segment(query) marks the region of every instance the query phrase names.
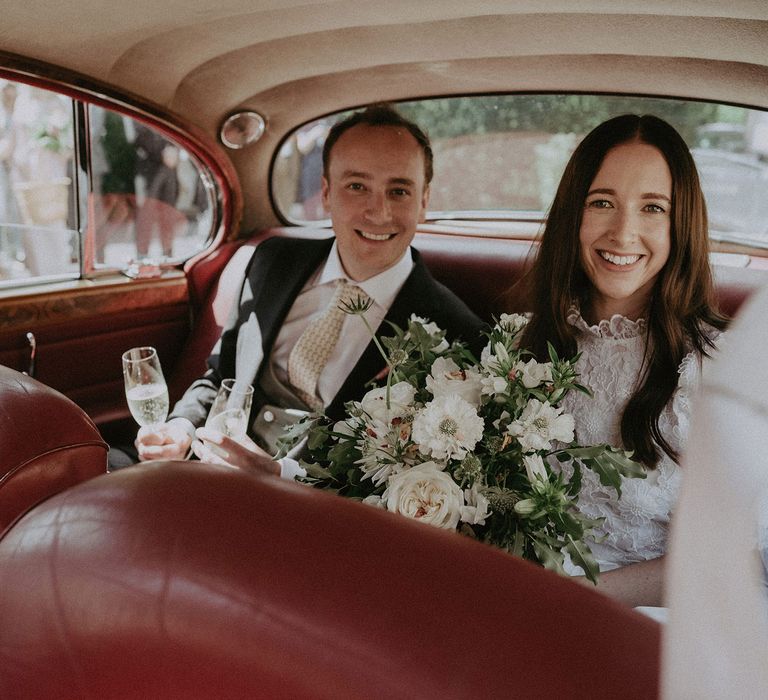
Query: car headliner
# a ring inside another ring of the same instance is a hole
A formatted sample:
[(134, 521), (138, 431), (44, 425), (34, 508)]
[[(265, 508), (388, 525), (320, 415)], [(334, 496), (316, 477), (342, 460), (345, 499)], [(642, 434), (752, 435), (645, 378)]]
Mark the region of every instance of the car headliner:
[(53, 4), (46, 0), (4, 1), (0, 51), (71, 70), (125, 94), (134, 95), (215, 138), (223, 117), (239, 108), (255, 109), (267, 119), (267, 133), (258, 145), (230, 154), (246, 194), (245, 222), (247, 226), (274, 223), (265, 184), (275, 145), (295, 126), (321, 114), (378, 100), (477, 92), (542, 91), (602, 91), (702, 98), (768, 107), (768, 4), (763, 0), (493, 0), (470, 2), (463, 0), (352, 0), (162, 0), (80, 0)]

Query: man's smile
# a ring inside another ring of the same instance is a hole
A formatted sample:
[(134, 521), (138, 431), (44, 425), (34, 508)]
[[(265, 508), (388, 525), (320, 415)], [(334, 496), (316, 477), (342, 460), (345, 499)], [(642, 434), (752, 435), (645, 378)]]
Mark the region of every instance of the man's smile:
[(396, 235), (395, 233), (376, 234), (359, 229), (355, 229), (356, 233), (362, 237), (367, 240), (376, 241), (385, 241), (390, 239)]

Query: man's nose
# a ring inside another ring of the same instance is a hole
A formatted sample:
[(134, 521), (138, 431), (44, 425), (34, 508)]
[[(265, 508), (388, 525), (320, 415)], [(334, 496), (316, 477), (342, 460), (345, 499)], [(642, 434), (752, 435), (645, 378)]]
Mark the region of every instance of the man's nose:
[(391, 218), (391, 212), (389, 200), (384, 192), (372, 192), (367, 200), (366, 215), (367, 219), (372, 223), (381, 224), (388, 223)]

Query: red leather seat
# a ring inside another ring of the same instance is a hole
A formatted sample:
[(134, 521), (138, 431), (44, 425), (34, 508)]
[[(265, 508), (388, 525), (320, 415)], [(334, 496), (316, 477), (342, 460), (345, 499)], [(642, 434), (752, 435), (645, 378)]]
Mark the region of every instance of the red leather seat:
[(228, 468), (196, 463), (150, 462), (79, 485), (41, 504), (12, 527), (0, 541), (0, 696), (6, 700), (35, 697), (182, 698), (656, 698), (660, 636), (658, 624), (581, 586), (471, 540), (307, 487)]
[(106, 472), (108, 447), (90, 418), (75, 404), (60, 393), (33, 379), (12, 369), (0, 366), (0, 533), (16, 518), (41, 501), (80, 482)]

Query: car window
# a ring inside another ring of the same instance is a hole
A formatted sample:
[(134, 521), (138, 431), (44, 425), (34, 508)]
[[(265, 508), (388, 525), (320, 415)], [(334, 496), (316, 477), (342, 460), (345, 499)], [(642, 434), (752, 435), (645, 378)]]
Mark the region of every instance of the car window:
[(55, 93), (3, 80), (0, 89), (0, 282), (78, 275), (79, 271), (79, 251), (77, 229), (77, 215), (74, 196), (73, 145), (73, 114), (72, 101)]
[(137, 261), (176, 264), (197, 253), (210, 242), (214, 215), (212, 178), (190, 153), (153, 129), (105, 108), (85, 105), (53, 91), (11, 81), (0, 81), (0, 287), (77, 278), (105, 270), (129, 270)]
[(203, 249), (210, 239), (213, 223), (213, 190), (206, 172), (188, 151), (154, 129), (131, 118), (91, 104), (89, 108), (89, 123), (91, 166), (91, 191), (93, 195), (93, 263), (95, 268), (112, 267), (124, 268), (136, 262), (169, 263), (180, 262)]
[[(687, 140), (698, 167), (707, 200), (712, 238), (768, 248), (768, 114), (762, 111), (715, 103), (628, 96), (547, 94), (473, 96), (400, 102), (399, 110), (429, 132), (435, 155), (435, 175), (431, 190), (429, 219), (544, 219), (567, 159), (583, 136), (596, 125), (613, 116), (627, 112), (656, 114), (673, 124)], [(329, 127), (348, 112), (305, 124), (284, 141), (274, 163), (272, 179), (274, 198), (284, 218), (300, 224), (326, 219), (320, 199), (322, 145)]]

